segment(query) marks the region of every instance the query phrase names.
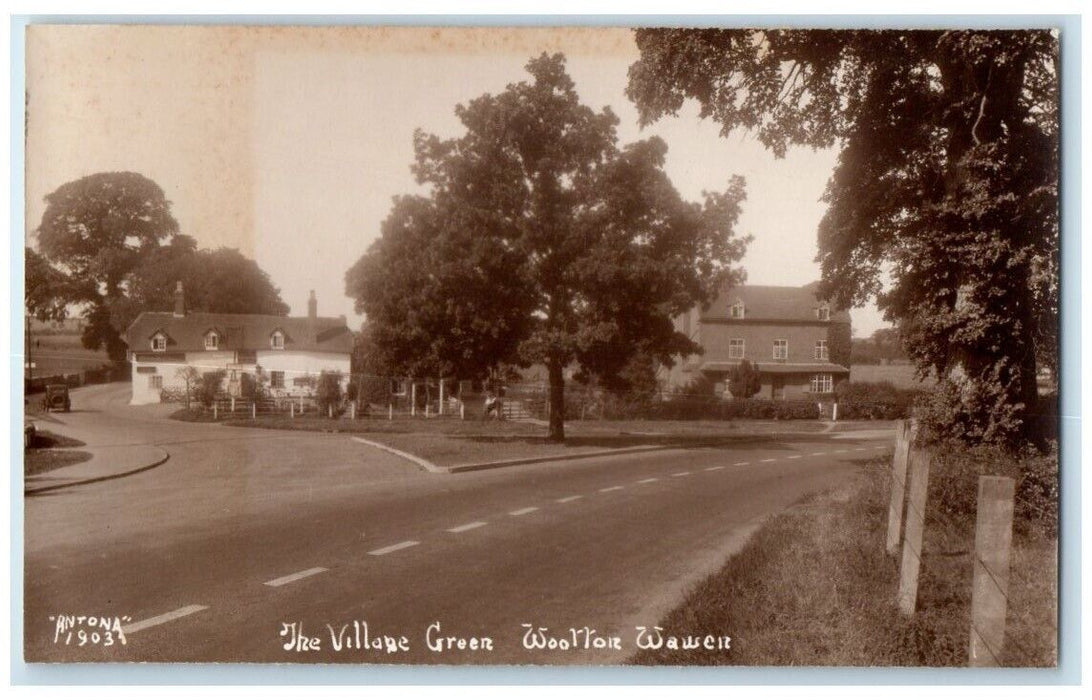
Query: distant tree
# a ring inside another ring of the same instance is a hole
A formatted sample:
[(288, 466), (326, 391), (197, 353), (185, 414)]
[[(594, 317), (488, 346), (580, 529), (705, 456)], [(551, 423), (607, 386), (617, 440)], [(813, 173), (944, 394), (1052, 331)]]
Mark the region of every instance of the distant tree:
[(62, 321), (67, 317), (69, 292), (67, 288), (68, 281), (64, 274), (51, 266), (47, 260), (28, 246), (25, 250), (25, 308), (28, 316), (44, 321)]
[(757, 394), (761, 389), (760, 373), (754, 367), (749, 360), (744, 359), (729, 371), (728, 378), (728, 389), (734, 398), (747, 399)]
[(581, 104), (562, 55), (543, 55), (526, 64), (533, 80), (511, 84), (500, 94), (483, 96), (455, 108), (466, 134), (452, 140), (416, 133), (414, 174), (430, 193), (397, 200), (377, 242), (347, 274), (347, 292), (376, 326), (375, 341), (410, 367), (481, 375), (505, 363), (546, 365), (550, 392), (549, 439), (564, 440), (564, 369), (574, 363), (600, 381), (618, 377), (637, 353), (670, 366), (676, 355), (694, 353), (698, 346), (673, 328), (672, 317), (696, 305), (707, 303), (721, 285), (740, 281), (741, 271), (730, 266), (742, 257), (747, 239), (732, 235), (743, 197), (742, 179), (731, 178), (724, 193), (706, 195), (703, 204), (685, 202), (664, 173), (666, 146), (658, 137), (619, 148), (616, 132), (617, 118), (608, 108), (598, 113)]
[(194, 239), (185, 235), (175, 235), (168, 244), (150, 250), (128, 278), (126, 297), (111, 306), (112, 319), (117, 328), (125, 329), (142, 310), (164, 311), (173, 309), (176, 285), (180, 280), (183, 284), (187, 310), (223, 313), (286, 315), (290, 308), (281, 299), (279, 290), (257, 263), (232, 248), (198, 249)]
[(148, 178), (134, 172), (104, 172), (84, 177), (61, 186), (45, 198), (47, 206), (37, 230), (39, 249), (48, 261), (65, 275), (68, 283), (64, 287), (64, 302), (85, 306), (86, 325), (82, 337), (83, 345), (90, 349), (105, 348), (113, 361), (124, 361), (126, 348), (119, 331), (110, 322), (110, 304), (124, 297), (126, 278), (149, 251), (157, 247), (161, 241), (177, 232), (178, 227), (162, 189)]
[[(1017, 448), (1030, 442), (1044, 446), (1035, 429), (1037, 363), (1056, 364), (1059, 254), (1058, 181), (1059, 86), (1058, 35), (1048, 30), (842, 30), (640, 29), (635, 34), (641, 58), (630, 70), (629, 96), (637, 103), (643, 124), (676, 112), (687, 98), (699, 101), (702, 115), (720, 122), (725, 135), (738, 128), (751, 130), (779, 158), (792, 144), (841, 150), (824, 198), (829, 207), (818, 232), (825, 295), (845, 308), (875, 299), (888, 320), (897, 322), (906, 349), (922, 373), (934, 373), (947, 387), (949, 418), (960, 419), (962, 439)], [(884, 269), (892, 271), (891, 285), (882, 284)]]

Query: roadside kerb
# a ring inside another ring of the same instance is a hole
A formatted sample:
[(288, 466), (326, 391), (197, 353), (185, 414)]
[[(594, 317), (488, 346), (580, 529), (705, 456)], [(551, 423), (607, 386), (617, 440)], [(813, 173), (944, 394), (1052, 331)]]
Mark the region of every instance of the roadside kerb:
[[(162, 457), (152, 462), (125, 471), (80, 479), (30, 488), (24, 488), (24, 496), (33, 496), (41, 493), (54, 491), (71, 487), (90, 484), (117, 479), (137, 474), (159, 466), (170, 460), (170, 454), (163, 448), (156, 446), (147, 446), (152, 447), (162, 453)], [(89, 450), (94, 450), (92, 446)]]
[(679, 445), (651, 445), (581, 452), (577, 453), (542, 456), (448, 466), (441, 466), (417, 456), (381, 443), (354, 436), (352, 440), (387, 452), (411, 461), (431, 473), (442, 474), (450, 474), (557, 461), (561, 461), (674, 449), (680, 449)]

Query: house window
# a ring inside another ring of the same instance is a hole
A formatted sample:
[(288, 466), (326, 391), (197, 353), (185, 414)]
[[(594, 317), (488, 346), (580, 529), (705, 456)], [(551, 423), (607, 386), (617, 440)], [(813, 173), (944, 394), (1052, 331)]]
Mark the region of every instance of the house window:
[(270, 382), (271, 388), (284, 388), (284, 371), (270, 371)]
[(152, 375), (148, 377), (148, 385), (149, 389), (156, 389), (154, 390), (162, 389), (162, 375)]
[(786, 339), (777, 339), (773, 341), (773, 352), (772, 357), (776, 360), (786, 360), (788, 357), (788, 345)]
[(293, 386), (298, 387), (307, 387), (312, 385), (313, 378), (307, 374), (302, 376), (297, 376), (293, 378)]
[(391, 394), (401, 396), (408, 395), (407, 381), (401, 379), (391, 379)]
[(833, 390), (833, 378), (831, 374), (823, 373), (812, 375), (810, 389), (812, 393), (831, 393)]
[(738, 338), (733, 338), (729, 340), (729, 359), (743, 359), (745, 352), (745, 344), (744, 339)]
[(730, 318), (739, 319), (744, 318), (745, 314), (745, 309), (744, 305), (742, 301), (738, 301), (730, 307)]
[(213, 332), (209, 332), (205, 337), (205, 350), (218, 350), (219, 344), (219, 337), (217, 333)]
[(815, 352), (814, 356), (816, 360), (822, 360), (824, 361), (829, 360), (828, 344), (826, 340), (817, 340), (815, 346)]
[(152, 337), (151, 343), (151, 347), (153, 351), (161, 352), (166, 350), (167, 342), (166, 336), (161, 333), (158, 333)]
[(274, 349), (284, 349), (284, 334), (280, 331), (275, 331), (271, 337), (271, 347)]
[(817, 319), (824, 321), (829, 321), (830, 317), (830, 310), (828, 304), (824, 303), (819, 307), (817, 309)]

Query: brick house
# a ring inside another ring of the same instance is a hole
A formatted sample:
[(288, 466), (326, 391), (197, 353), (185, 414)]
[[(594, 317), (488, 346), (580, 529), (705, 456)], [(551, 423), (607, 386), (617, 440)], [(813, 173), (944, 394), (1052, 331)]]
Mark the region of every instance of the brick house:
[(186, 311), (183, 287), (179, 281), (173, 312), (142, 312), (127, 329), (128, 356), (132, 366), (132, 405), (159, 403), (163, 389), (184, 390), (185, 384), (179, 375), (183, 367), (195, 367), (201, 374), (222, 369), (225, 373), (223, 390), (233, 396), (241, 395), (245, 375), (263, 383), (267, 393), (275, 397), (304, 397), (313, 395), (315, 380), (323, 370), (342, 372), (343, 389), (349, 382), (353, 337), (343, 317), (331, 318), (317, 316), (317, 303), (312, 290), (306, 318), (251, 314), (232, 314)]
[(683, 358), (665, 374), (666, 384), (669, 389), (681, 390), (701, 376), (716, 382), (717, 393), (727, 395), (727, 375), (731, 369), (747, 358), (761, 375), (761, 390), (754, 398), (783, 399), (803, 399), (811, 395), (833, 391), (835, 385), (848, 379), (851, 329), (849, 313), (832, 307), (816, 296), (818, 282), (802, 287), (746, 285), (732, 288), (717, 298), (706, 311), (696, 308), (674, 320), (676, 330), (685, 333), (704, 348), (704, 354)]

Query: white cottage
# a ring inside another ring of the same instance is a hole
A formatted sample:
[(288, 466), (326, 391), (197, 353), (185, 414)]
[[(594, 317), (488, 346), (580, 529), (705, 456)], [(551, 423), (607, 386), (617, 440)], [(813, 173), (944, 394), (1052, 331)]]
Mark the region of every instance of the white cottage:
[(125, 331), (132, 371), (132, 405), (159, 403), (162, 389), (185, 389), (180, 370), (192, 366), (202, 373), (220, 370), (225, 372), (225, 391), (233, 395), (240, 395), (244, 375), (261, 379), (272, 396), (308, 396), (313, 394), (314, 382), (322, 371), (339, 371), (347, 385), (349, 378), (353, 338), (344, 317), (330, 318), (317, 316), (317, 302), (312, 290), (306, 317), (198, 312), (187, 312), (181, 281), (175, 293), (174, 312), (142, 312)]

